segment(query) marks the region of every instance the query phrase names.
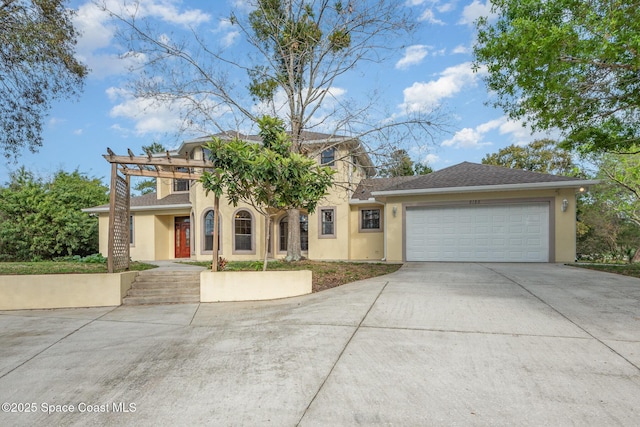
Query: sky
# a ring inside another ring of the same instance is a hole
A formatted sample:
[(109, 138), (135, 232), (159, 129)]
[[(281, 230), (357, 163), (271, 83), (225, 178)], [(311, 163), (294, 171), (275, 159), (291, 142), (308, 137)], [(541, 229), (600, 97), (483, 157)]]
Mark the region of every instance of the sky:
[[(483, 70), (474, 73), (472, 69), (472, 51), (476, 34), (474, 23), (480, 16), (492, 16), (489, 0), (407, 0), (401, 7), (420, 23), (419, 30), (406, 43), (404, 48), (391, 52), (383, 63), (365, 65), (340, 81), (332, 90), (336, 97), (348, 97), (357, 100), (374, 91), (379, 93), (385, 105), (379, 106), (392, 113), (426, 106), (439, 108), (447, 113), (447, 131), (436, 135), (434, 139), (409, 151), (414, 161), (425, 162), (437, 170), (465, 161), (479, 163), (484, 156), (512, 144), (523, 145), (537, 139), (554, 135), (533, 134), (520, 123), (509, 120), (503, 111), (494, 108), (488, 104), (495, 95), (488, 91), (483, 81)], [(128, 148), (139, 154), (142, 146), (158, 142), (171, 149), (178, 147), (183, 140), (202, 135), (175, 134), (180, 122), (179, 111), (155, 106), (150, 109), (147, 102), (134, 98), (128, 84), (133, 76), (128, 67), (135, 64), (135, 57), (122, 58), (123, 48), (107, 15), (97, 9), (92, 0), (72, 0), (69, 6), (77, 11), (74, 23), (81, 33), (77, 46), (77, 57), (91, 69), (82, 94), (78, 99), (56, 102), (45, 121), (44, 144), (36, 154), (24, 149), (18, 158), (0, 163), (0, 183), (7, 182), (11, 171), (23, 166), (42, 176), (48, 176), (60, 169), (71, 171), (75, 169), (108, 182), (110, 171), (109, 163), (102, 157), (109, 147), (118, 154), (125, 154)], [(195, 27), (199, 33), (212, 35), (221, 46), (239, 55), (243, 54), (243, 41), (228, 19), (231, 9), (247, 14), (246, 3), (241, 0), (141, 0), (139, 13), (154, 20), (168, 34)], [(114, 8), (123, 0), (105, 0)]]

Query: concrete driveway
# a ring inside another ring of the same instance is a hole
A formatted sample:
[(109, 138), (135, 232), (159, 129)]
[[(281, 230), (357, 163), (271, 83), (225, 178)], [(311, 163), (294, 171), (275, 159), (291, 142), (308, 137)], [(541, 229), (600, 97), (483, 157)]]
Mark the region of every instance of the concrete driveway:
[(272, 425), (276, 426), (423, 425), (640, 425), (640, 280), (551, 264), (492, 264), (412, 263), (391, 275), (355, 283), (305, 297), (268, 302), (201, 304), (35, 311), (0, 312), (0, 402), (8, 402), (2, 408), (24, 413), (0, 412), (0, 425)]

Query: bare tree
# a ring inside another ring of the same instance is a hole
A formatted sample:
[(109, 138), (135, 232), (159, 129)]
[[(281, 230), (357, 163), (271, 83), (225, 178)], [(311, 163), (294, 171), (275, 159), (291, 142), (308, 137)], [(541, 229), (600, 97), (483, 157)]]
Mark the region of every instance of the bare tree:
[[(178, 40), (142, 17), (140, 4), (134, 3), (123, 10), (110, 10), (105, 2), (101, 6), (120, 23), (120, 36), (126, 43), (129, 55), (137, 55), (143, 65), (134, 75), (135, 96), (162, 102), (170, 102), (181, 110), (184, 128), (206, 132), (226, 131), (232, 122), (237, 129), (265, 114), (283, 118), (290, 132), (293, 152), (314, 155), (334, 145), (344, 143), (344, 136), (358, 142), (358, 150), (364, 150), (374, 159), (414, 143), (429, 143), (432, 139), (432, 133), (441, 130), (446, 120), (439, 111), (384, 111), (384, 99), (372, 88), (366, 101), (361, 103), (338, 95), (340, 80), (361, 65), (380, 64), (404, 45), (415, 29), (416, 22), (403, 0), (353, 0), (349, 1), (307, 0), (250, 0), (250, 13), (233, 12), (227, 22), (242, 36), (241, 49), (225, 48), (211, 40), (210, 32), (191, 27), (188, 37)], [(297, 227), (289, 227), (287, 260), (300, 260), (299, 231)], [(305, 145), (305, 134), (310, 131), (329, 134), (323, 145)], [(298, 224), (299, 212), (292, 209), (289, 213), (289, 224)]]

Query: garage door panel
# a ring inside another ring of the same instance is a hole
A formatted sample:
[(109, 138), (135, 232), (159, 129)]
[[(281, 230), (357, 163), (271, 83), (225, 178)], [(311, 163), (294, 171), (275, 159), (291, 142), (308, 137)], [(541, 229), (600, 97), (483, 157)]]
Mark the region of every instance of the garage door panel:
[(549, 204), (545, 202), (535, 203), (472, 206), (466, 207), (408, 208), (406, 212), (406, 257), (408, 261), (514, 261), (547, 262), (549, 257)]

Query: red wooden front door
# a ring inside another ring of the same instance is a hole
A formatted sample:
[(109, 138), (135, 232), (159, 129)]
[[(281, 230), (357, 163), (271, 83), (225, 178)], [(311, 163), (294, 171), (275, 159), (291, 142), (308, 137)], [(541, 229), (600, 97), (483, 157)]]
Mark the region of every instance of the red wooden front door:
[(190, 258), (190, 222), (189, 217), (175, 217), (175, 258)]

